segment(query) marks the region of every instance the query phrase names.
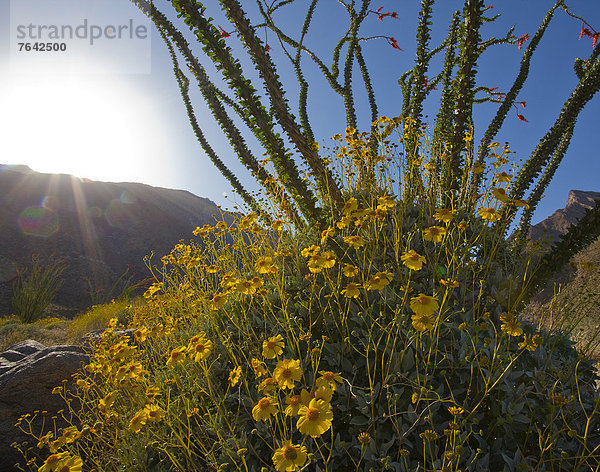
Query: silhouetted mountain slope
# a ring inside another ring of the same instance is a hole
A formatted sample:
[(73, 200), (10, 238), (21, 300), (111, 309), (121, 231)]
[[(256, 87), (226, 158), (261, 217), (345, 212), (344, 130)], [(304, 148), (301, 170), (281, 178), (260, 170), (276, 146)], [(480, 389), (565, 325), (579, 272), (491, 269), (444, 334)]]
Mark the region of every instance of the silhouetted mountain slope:
[(154, 261), (159, 262), (160, 257), (170, 251), (180, 238), (188, 239), (196, 226), (214, 222), (213, 214), (220, 215), (219, 209), (209, 199), (198, 197), (186, 191), (161, 188), (135, 183), (111, 183), (78, 179), (70, 175), (37, 173), (25, 166), (12, 166), (0, 165), (0, 315), (10, 312), (10, 295), (16, 268), (28, 265), (33, 254), (39, 254), (43, 260), (51, 256), (66, 262), (65, 283), (55, 302), (74, 310), (85, 308), (90, 304), (90, 285), (95, 288), (102, 286), (105, 292), (130, 265), (140, 280), (149, 275), (142, 258), (154, 251)]

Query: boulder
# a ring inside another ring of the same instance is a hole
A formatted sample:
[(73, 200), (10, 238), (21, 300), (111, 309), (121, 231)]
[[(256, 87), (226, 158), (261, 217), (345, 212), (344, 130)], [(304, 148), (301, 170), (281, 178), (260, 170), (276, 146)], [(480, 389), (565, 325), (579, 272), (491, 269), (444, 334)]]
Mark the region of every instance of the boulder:
[[(66, 381), (88, 361), (88, 357), (80, 346), (59, 346), (47, 347), (35, 341), (27, 340), (13, 346), (0, 354), (0, 458), (0, 472), (16, 471), (14, 464), (24, 459), (17, 450), (11, 447), (12, 442), (20, 443), (27, 441), (37, 450), (31, 438), (22, 433), (14, 424), (22, 415), (36, 411), (46, 411), (50, 417), (66, 406), (60, 395), (52, 395), (52, 390)], [(40, 415), (34, 422), (34, 431), (39, 431), (43, 419)]]

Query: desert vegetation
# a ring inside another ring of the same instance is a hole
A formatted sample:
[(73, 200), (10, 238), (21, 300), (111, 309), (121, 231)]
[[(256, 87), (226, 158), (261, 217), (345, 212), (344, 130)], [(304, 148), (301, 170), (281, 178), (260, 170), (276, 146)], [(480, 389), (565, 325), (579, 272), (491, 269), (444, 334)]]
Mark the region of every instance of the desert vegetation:
[[(17, 425), (32, 436), (33, 448), (47, 452), (43, 462), (32, 457), (27, 466), (36, 471), (124, 470), (189, 471), (315, 470), (320, 471), (597, 470), (600, 463), (600, 399), (594, 362), (560, 330), (541, 329), (521, 318), (521, 310), (545, 281), (599, 235), (598, 210), (592, 210), (545, 256), (525, 249), (530, 217), (569, 145), (578, 114), (600, 87), (599, 48), (575, 64), (579, 82), (552, 127), (526, 162), (519, 164), (509, 146), (494, 141), (526, 78), (535, 50), (556, 13), (577, 16), (560, 0), (550, 8), (535, 35), (484, 39), (485, 24), (493, 19), (482, 1), (468, 0), (453, 18), (446, 41), (430, 45), (432, 0), (421, 1), (415, 67), (399, 78), (405, 99), (397, 117), (379, 116), (360, 40), (360, 24), (370, 15), (393, 18), (396, 13), (370, 9), (369, 2), (345, 3), (351, 28), (335, 47), (331, 68), (303, 45), (317, 2), (309, 3), (299, 40), (278, 28), (273, 13), (294, 2), (259, 3), (260, 23), (251, 22), (237, 0), (219, 1), (234, 30), (231, 34), (208, 18), (201, 3), (182, 0), (170, 2), (203, 49), (202, 61), (212, 61), (231, 93), (220, 90), (210, 78), (179, 29), (150, 2), (133, 0), (154, 22), (169, 49), (190, 122), (201, 145), (248, 206), (232, 225), (222, 221), (196, 228), (192, 240), (180, 243), (152, 269), (155, 281), (144, 294), (146, 302), (127, 311), (134, 334), (120, 335), (125, 325), (115, 317), (93, 347), (90, 362), (69, 385), (56, 386), (55, 394), (64, 396), (66, 428), (55, 428), (50, 418), (41, 432), (32, 428), (34, 416), (24, 416)], [(305, 56), (316, 62), (333, 89), (343, 98), (347, 119), (328, 150), (316, 143), (307, 113), (307, 84), (300, 59)], [(236, 153), (265, 190), (258, 196), (248, 192), (211, 147), (197, 121), (189, 90), (192, 83), (178, 63), (183, 59)], [(503, 44), (524, 50), (521, 68), (510, 90), (499, 95), (488, 89), (483, 100), (476, 82), (478, 58)], [(268, 50), (255, 31), (264, 26), (297, 54), (289, 56), (301, 87), (297, 121), (292, 113)], [(243, 41), (268, 95), (265, 105), (226, 41), (234, 33)], [(359, 130), (352, 84), (354, 66), (360, 70), (372, 117), (369, 128)], [(482, 100), (498, 104), (498, 112), (476, 145), (473, 107)], [(443, 93), (434, 128), (423, 123), (423, 102), (436, 85)], [(258, 161), (241, 136), (241, 125), (252, 131), (267, 154)], [(437, 53), (444, 56), (439, 72), (428, 69)], [(507, 242), (508, 228), (519, 214), (516, 235)], [(596, 41), (598, 34), (585, 22), (581, 32)], [(32, 450), (19, 444), (27, 458)]]

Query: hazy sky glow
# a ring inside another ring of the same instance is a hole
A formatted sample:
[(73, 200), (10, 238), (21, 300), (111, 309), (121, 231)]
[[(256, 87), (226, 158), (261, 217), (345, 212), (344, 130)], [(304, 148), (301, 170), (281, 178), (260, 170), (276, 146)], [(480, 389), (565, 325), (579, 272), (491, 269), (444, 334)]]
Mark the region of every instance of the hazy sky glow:
[[(168, 51), (155, 31), (145, 40), (99, 38), (92, 48), (83, 40), (67, 42), (72, 53), (16, 53), (15, 27), (30, 13), (32, 20), (80, 25), (84, 17), (112, 35), (108, 25), (132, 21), (143, 25), (144, 17), (126, 0), (13, 0), (0, 5), (0, 33), (3, 39), (0, 55), (0, 163), (26, 164), (38, 171), (68, 173), (97, 180), (142, 182), (158, 186), (185, 189), (228, 206), (223, 193), (232, 194), (225, 180), (205, 157), (191, 130), (173, 75)], [(572, 68), (575, 57), (588, 57), (592, 47), (589, 38), (578, 39), (581, 23), (559, 11), (534, 58), (529, 81), (518, 98), (527, 102), (527, 108), (519, 110), (530, 122), (524, 123), (511, 114), (497, 140), (508, 141), (518, 157), (525, 159), (554, 120), (577, 80)], [(385, 0), (372, 4), (373, 11), (382, 4), (384, 11), (397, 11), (399, 19), (378, 20), (375, 15), (364, 23), (363, 36), (379, 35), (394, 36), (403, 51), (394, 50), (385, 39), (374, 39), (363, 44), (379, 101), (381, 115), (395, 116), (400, 113), (401, 92), (396, 79), (413, 64), (416, 20), (419, 1)], [(597, 127), (600, 99), (597, 95), (580, 116), (569, 152), (535, 216), (536, 222), (564, 204), (569, 189), (600, 190)], [(314, 82), (309, 92), (309, 107), (313, 128), (322, 144), (345, 127), (343, 105), (307, 57), (307, 77)], [(501, 36), (515, 23), (515, 35), (533, 34), (553, 0), (499, 0), (487, 2), (503, 17), (483, 30), (484, 36)], [(336, 0), (321, 0), (306, 43), (330, 63), (333, 45), (347, 26), (347, 19)], [(522, 53), (515, 44), (493, 48), (481, 59), (477, 84), (507, 92), (518, 69)], [(196, 92), (191, 92), (198, 105), (197, 116), (214, 148), (243, 179), (249, 175), (239, 164)], [(274, 37), (258, 33), (269, 42), (275, 62), (284, 65), (280, 70), (293, 110), (298, 96), (295, 78)], [(463, 4), (456, 0), (441, 0), (434, 10), (433, 45), (445, 38), (451, 13)], [(587, 0), (566, 0), (570, 8), (600, 30), (600, 2)], [(295, 38), (301, 26), (298, 14), (306, 3), (298, 1), (278, 17)], [(481, 136), (498, 105), (483, 103), (476, 110), (476, 137)], [(370, 120), (358, 75), (354, 84), (359, 92), (360, 127), (367, 128)], [(232, 30), (215, 0), (206, 0), (207, 12), (228, 31)], [(434, 92), (426, 107), (430, 124), (435, 115), (439, 92)], [(242, 50), (241, 43), (234, 36), (226, 39), (235, 52)], [(159, 2), (160, 8), (174, 18), (168, 2)], [(17, 16), (10, 8), (12, 2), (22, 2)], [(252, 16), (255, 11), (255, 1), (244, 1)], [(259, 156), (263, 152), (249, 136), (248, 141)], [(57, 7), (72, 3), (78, 7), (71, 10)], [(70, 11), (69, 17), (60, 17), (59, 11)], [(249, 65), (248, 76), (257, 76)], [(215, 70), (204, 60), (209, 72)]]

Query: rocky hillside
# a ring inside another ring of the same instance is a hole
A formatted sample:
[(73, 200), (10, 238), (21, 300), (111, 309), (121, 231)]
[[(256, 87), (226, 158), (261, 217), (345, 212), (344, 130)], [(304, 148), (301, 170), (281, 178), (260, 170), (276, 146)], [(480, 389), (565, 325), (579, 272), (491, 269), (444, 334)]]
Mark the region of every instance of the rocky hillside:
[(84, 180), (71, 176), (37, 173), (25, 166), (12, 166), (0, 165), (0, 316), (10, 313), (10, 299), (16, 271), (30, 264), (33, 255), (38, 255), (42, 261), (61, 260), (65, 265), (64, 284), (55, 301), (70, 313), (89, 307), (93, 299), (89, 292), (106, 293), (128, 268), (138, 281), (150, 274), (144, 264), (144, 257), (154, 252), (153, 262), (157, 263), (182, 238), (189, 239), (195, 226), (214, 222), (213, 215), (220, 215), (219, 209), (213, 202), (185, 191), (154, 187), (137, 183), (112, 183)]
[[(564, 267), (531, 302), (524, 312), (525, 317), (548, 328), (558, 329), (571, 335), (572, 339), (578, 341), (580, 349), (595, 358), (600, 358), (600, 347), (598, 343), (600, 336), (600, 300), (598, 295), (600, 291), (600, 238), (573, 257), (569, 264)], [(600, 198), (600, 193), (571, 190), (565, 208), (557, 210), (548, 218), (531, 228), (530, 237), (535, 240), (547, 238), (552, 242), (567, 231), (569, 226), (577, 221), (584, 215), (587, 208), (592, 208), (595, 200)]]
[(570, 190), (568, 196), (565, 208), (556, 210), (553, 214), (544, 220), (530, 228), (529, 236), (531, 240), (535, 241), (546, 238), (553, 242), (557, 240), (559, 236), (565, 234), (570, 226), (578, 221), (585, 214), (586, 210), (594, 207), (594, 201), (600, 198), (600, 192)]

